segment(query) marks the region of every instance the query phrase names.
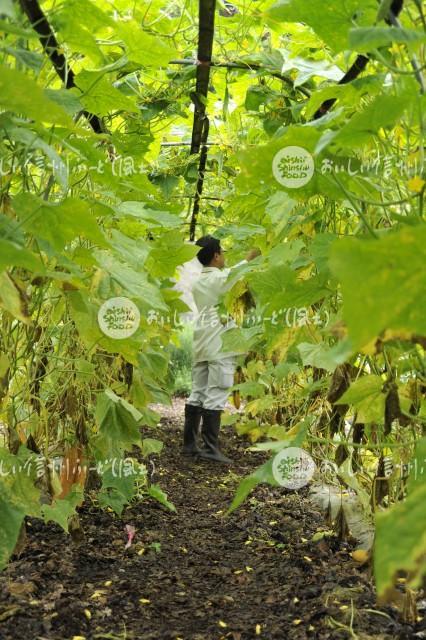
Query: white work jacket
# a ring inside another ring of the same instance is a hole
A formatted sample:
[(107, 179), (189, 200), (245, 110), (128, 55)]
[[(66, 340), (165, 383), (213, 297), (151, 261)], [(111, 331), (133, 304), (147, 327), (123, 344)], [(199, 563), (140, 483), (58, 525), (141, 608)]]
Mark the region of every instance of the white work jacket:
[(222, 336), (225, 331), (238, 326), (230, 316), (222, 318), (218, 307), (222, 297), (233, 285), (235, 281), (227, 282), (229, 274), (239, 265), (247, 263), (246, 259), (231, 267), (222, 269), (215, 267), (203, 267), (199, 277), (192, 287), (192, 294), (199, 313), (194, 327), (193, 356), (194, 362), (218, 360), (237, 354), (239, 352), (224, 351), (222, 347)]

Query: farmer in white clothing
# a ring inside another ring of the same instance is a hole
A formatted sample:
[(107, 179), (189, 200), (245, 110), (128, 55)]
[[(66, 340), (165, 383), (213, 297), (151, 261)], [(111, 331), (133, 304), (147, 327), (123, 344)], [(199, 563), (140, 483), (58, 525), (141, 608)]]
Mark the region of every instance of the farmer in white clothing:
[[(198, 455), (203, 458), (226, 463), (232, 462), (219, 450), (218, 439), (220, 427), (221, 414), (226, 404), (230, 389), (233, 385), (236, 362), (236, 352), (224, 351), (222, 345), (222, 336), (224, 331), (237, 326), (234, 321), (222, 323), (218, 307), (223, 294), (233, 286), (236, 280), (229, 277), (234, 268), (256, 257), (260, 253), (258, 249), (251, 250), (245, 259), (231, 268), (225, 268), (225, 258), (219, 240), (211, 236), (204, 236), (195, 243), (202, 247), (196, 256), (203, 266), (199, 277), (192, 286), (192, 294), (199, 313), (195, 326), (194, 333), (192, 379), (192, 392), (185, 405), (185, 417), (183, 453), (187, 455)], [(195, 441), (202, 417), (201, 434), (204, 446), (200, 450)]]

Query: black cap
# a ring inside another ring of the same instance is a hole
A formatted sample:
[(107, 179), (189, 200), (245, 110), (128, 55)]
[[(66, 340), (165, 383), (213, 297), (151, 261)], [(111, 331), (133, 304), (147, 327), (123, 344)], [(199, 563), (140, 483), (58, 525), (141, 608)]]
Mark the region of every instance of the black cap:
[(210, 235), (207, 235), (200, 238), (196, 241), (196, 245), (200, 246), (203, 248), (198, 252), (197, 257), (203, 266), (205, 266), (209, 264), (213, 258), (215, 253), (221, 253), (220, 241), (216, 238)]

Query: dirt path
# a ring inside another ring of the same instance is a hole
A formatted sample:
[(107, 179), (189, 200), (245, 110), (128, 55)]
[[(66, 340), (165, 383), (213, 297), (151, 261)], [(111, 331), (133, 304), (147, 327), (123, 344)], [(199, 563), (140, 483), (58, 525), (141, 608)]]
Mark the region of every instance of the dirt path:
[[(253, 638), (281, 640), (367, 638), (420, 638), (419, 629), (398, 623), (395, 611), (389, 607), (377, 610), (373, 591), (365, 571), (351, 560), (349, 546), (331, 539), (315, 543), (310, 540), (315, 531), (325, 529), (322, 516), (308, 502), (305, 491), (295, 492), (260, 486), (239, 510), (227, 518), (222, 518), (231, 501), (239, 478), (263, 462), (263, 454), (245, 453), (246, 444), (234, 436), (230, 428), (224, 436), (224, 450), (236, 460), (231, 470), (211, 463), (185, 461), (179, 454), (183, 408), (183, 401), (176, 401), (173, 411), (166, 411), (159, 432), (151, 435), (165, 440), (165, 450), (155, 462), (156, 478), (178, 511), (172, 513), (150, 500), (128, 508), (121, 519), (87, 504), (80, 511), (86, 535), (86, 544), (75, 548), (59, 527), (33, 519), (28, 527), (29, 541), (23, 554), (0, 575), (0, 640), (70, 640), (74, 637), (119, 639), (246, 640)], [(125, 523), (138, 528), (132, 548), (125, 552)]]

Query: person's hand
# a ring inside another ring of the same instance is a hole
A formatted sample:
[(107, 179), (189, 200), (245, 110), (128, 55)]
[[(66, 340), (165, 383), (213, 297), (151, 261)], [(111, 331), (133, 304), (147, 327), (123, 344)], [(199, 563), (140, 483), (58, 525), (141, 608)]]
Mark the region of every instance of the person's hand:
[(259, 248), (255, 247), (249, 251), (246, 257), (247, 262), (248, 261), (250, 261), (262, 254)]

